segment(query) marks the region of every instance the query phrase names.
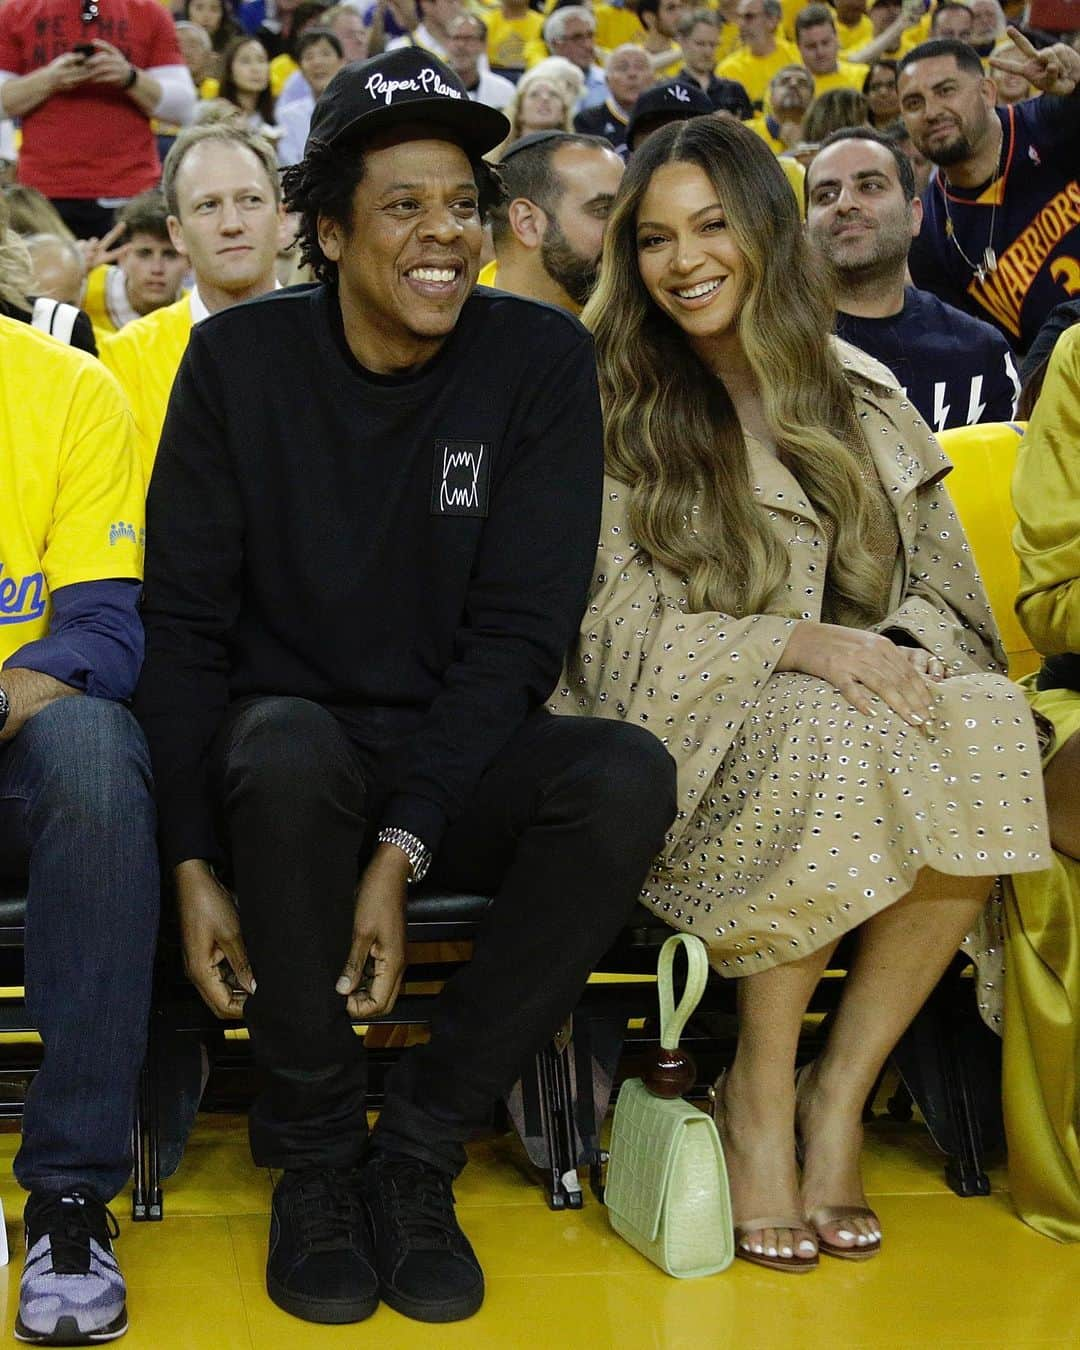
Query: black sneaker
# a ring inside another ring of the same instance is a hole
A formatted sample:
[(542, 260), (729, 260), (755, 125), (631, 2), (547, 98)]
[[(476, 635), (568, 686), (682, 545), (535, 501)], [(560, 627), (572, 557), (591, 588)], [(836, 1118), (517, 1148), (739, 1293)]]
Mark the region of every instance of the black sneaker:
[(120, 1229), (105, 1203), (78, 1188), (61, 1194), (31, 1193), (24, 1210), (26, 1257), (20, 1283), (19, 1308), (13, 1332), (18, 1340), (29, 1343), (62, 1346), (93, 1345), (116, 1339), (127, 1331), (126, 1287), (111, 1246)]
[(373, 1263), (371, 1238), (358, 1187), (358, 1172), (347, 1169), (315, 1169), (283, 1172), (273, 1192), (266, 1280), (269, 1297), (284, 1310), (307, 1321), (338, 1324), (357, 1322), (370, 1317), (378, 1305), (378, 1280)]
[(480, 1308), (484, 1297), (484, 1276), (473, 1249), (456, 1221), (451, 1179), (430, 1165), (407, 1156), (374, 1152), (361, 1174), (361, 1191), (370, 1215), (382, 1300), (407, 1317), (431, 1323), (457, 1321), (471, 1316)]

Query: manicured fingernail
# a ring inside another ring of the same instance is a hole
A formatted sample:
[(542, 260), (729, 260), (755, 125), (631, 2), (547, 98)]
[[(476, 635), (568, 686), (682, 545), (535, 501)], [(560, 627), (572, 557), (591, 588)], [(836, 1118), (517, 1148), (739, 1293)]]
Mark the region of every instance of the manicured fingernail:
[(348, 979), (342, 975), (337, 981), (335, 985), (335, 990), (338, 994), (345, 995), (349, 994), (350, 985)]
[(804, 1253), (813, 1254), (816, 1250), (815, 1244), (808, 1240), (803, 1240), (799, 1245), (800, 1252)]
[(914, 724), (919, 726), (923, 725), (925, 719), (916, 714), (911, 714), (911, 715), (909, 720)]
[(257, 985), (255, 980), (253, 978), (250, 982), (250, 991), (253, 995), (256, 991)]
[(766, 1249), (766, 1254), (772, 1257), (777, 1256), (777, 1250), (775, 1247), (771, 1246)]
[(869, 1241), (868, 1237), (864, 1234), (859, 1234), (856, 1238), (857, 1245), (865, 1245)]
[(850, 1241), (856, 1236), (853, 1232), (846, 1230), (838, 1230), (837, 1235), (842, 1241)]
[(780, 1249), (780, 1255), (786, 1258), (790, 1258), (793, 1254), (791, 1246), (785, 1246)]
[(751, 1244), (751, 1250), (756, 1254), (762, 1254), (763, 1249), (761, 1244)]

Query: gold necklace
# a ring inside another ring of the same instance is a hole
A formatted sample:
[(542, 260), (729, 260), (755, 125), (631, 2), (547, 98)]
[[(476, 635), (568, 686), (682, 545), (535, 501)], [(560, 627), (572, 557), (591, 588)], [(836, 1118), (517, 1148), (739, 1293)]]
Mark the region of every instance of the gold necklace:
[[(983, 253), (981, 263), (975, 263), (967, 255), (956, 236), (955, 226), (950, 210), (947, 186), (941, 187), (946, 219), (945, 235), (951, 240), (963, 260), (972, 271), (979, 283), (983, 284), (988, 276), (997, 270), (998, 260), (993, 245), (997, 208), (1004, 195), (1005, 183), (1000, 182), (992, 208), (988, 241)], [(998, 183), (1001, 177), (1001, 167), (1005, 138), (1004, 129), (998, 121), (1001, 138), (997, 163), (997, 170), (991, 182)]]

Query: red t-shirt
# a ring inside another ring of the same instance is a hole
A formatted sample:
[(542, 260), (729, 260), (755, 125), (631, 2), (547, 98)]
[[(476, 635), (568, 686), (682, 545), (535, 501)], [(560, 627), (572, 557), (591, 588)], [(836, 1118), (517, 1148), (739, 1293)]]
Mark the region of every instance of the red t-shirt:
[[(19, 180), (51, 197), (89, 199), (133, 196), (154, 186), (160, 178), (160, 164), (150, 122), (126, 94), (114, 86), (88, 83), (69, 91), (54, 94), (22, 119), (23, 136), (18, 169)], [(8, 0), (0, 10), (0, 70), (20, 76), (35, 71), (80, 44), (99, 38), (112, 43), (139, 69), (183, 64), (171, 16), (156, 0), (100, 0), (100, 16), (89, 23), (82, 23), (79, 0)]]

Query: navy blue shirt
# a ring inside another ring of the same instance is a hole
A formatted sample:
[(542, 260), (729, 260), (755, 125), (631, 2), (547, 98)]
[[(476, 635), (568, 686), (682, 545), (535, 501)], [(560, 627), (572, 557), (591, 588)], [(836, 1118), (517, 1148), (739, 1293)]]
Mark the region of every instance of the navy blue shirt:
[(837, 313), (836, 334), (869, 354), (891, 370), (915, 407), (935, 432), (982, 422), (1008, 421), (1014, 416), (1019, 380), (1012, 351), (1003, 336), (991, 325), (966, 314), (928, 293), (908, 286), (902, 311), (886, 318), (866, 318)]
[[(1051, 309), (1080, 291), (1080, 95), (1064, 97), (1045, 95), (996, 112), (1003, 129), (1001, 167), (993, 179), (972, 190), (945, 184), (936, 172), (923, 195), (924, 223), (908, 258), (914, 284), (999, 327), (1016, 351), (1025, 352)], [(975, 272), (989, 246), (995, 251), (998, 265), (980, 282)]]

